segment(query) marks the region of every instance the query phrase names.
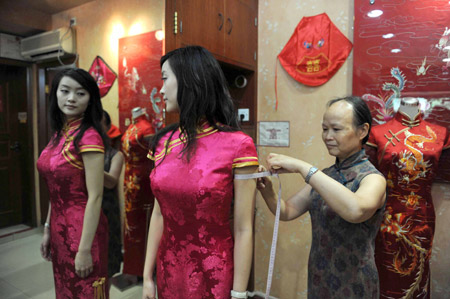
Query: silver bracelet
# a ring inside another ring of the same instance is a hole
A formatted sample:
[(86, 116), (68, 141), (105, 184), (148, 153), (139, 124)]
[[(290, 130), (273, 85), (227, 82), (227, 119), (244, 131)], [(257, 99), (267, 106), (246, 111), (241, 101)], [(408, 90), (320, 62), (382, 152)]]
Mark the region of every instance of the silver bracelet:
[(47, 222), (45, 222), (44, 225), (45, 228), (50, 228), (50, 224)]
[(307, 176), (305, 177), (305, 181), (308, 185), (311, 178), (318, 170), (319, 169), (313, 166), (309, 169)]
[(239, 292), (237, 291), (231, 290), (231, 297), (233, 297), (241, 299), (247, 299), (248, 297), (248, 291), (243, 292)]

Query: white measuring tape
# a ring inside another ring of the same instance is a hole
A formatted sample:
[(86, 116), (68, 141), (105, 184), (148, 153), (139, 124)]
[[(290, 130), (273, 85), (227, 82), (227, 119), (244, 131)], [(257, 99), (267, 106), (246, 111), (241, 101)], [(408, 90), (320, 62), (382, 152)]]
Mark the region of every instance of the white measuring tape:
[(268, 171), (258, 173), (250, 174), (234, 174), (234, 178), (238, 180), (242, 180), (258, 178), (269, 176), (274, 176), (278, 178), (279, 182), (279, 186), (277, 204), (273, 234), (270, 255), (270, 259), (269, 263), (267, 283), (266, 288), (265, 299), (269, 298), (273, 274), (274, 265), (276, 252), (276, 247), (277, 243), (279, 222), (280, 218), (281, 198), (281, 182), (279, 178), (278, 174)]

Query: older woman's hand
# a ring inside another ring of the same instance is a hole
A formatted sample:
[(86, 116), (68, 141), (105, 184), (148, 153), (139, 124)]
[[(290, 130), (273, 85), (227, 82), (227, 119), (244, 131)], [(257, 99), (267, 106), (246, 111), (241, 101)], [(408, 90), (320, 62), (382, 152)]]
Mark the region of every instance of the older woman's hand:
[(299, 160), (291, 157), (279, 154), (271, 153), (270, 153), (267, 158), (267, 163), (271, 172), (280, 174), (281, 173), (292, 173), (299, 172), (299, 167), (298, 163), (300, 162)]
[[(272, 188), (272, 181), (270, 177), (263, 177), (257, 179), (257, 188), (259, 191), (263, 191), (263, 190)], [(258, 168), (258, 172), (265, 172), (266, 170), (266, 168), (262, 165), (261, 164)]]

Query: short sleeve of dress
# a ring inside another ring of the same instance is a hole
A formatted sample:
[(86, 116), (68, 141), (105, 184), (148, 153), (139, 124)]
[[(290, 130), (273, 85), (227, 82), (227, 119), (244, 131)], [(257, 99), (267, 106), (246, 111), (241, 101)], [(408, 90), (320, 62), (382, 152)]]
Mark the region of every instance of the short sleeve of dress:
[(84, 133), (78, 145), (80, 154), (81, 153), (88, 152), (99, 152), (104, 153), (104, 146), (103, 141), (99, 133), (93, 128), (88, 128)]
[(235, 153), (235, 155), (233, 161), (232, 168), (237, 168), (249, 166), (258, 166), (259, 164), (256, 149), (252, 139), (250, 137), (246, 136), (242, 141), (238, 147)]

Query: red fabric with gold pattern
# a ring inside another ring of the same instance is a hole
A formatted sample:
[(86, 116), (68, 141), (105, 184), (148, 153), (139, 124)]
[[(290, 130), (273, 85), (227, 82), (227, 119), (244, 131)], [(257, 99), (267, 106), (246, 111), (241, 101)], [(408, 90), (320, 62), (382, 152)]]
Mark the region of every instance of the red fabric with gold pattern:
[(142, 276), (144, 268), (147, 231), (154, 203), (154, 197), (151, 190), (149, 177), (152, 166), (152, 162), (147, 158), (148, 148), (148, 140), (156, 132), (144, 114), (134, 119), (133, 122), (124, 133), (122, 137), (122, 151), (124, 155), (125, 163), (124, 186), (125, 208), (123, 269), (122, 273), (138, 276)]
[(117, 76), (115, 72), (110, 68), (100, 56), (97, 56), (94, 60), (89, 70), (89, 72), (96, 81), (98, 86), (100, 90), (100, 96), (103, 97), (108, 93), (114, 82)]
[(414, 120), (410, 120), (408, 116), (398, 112), (393, 119), (384, 124), (373, 127), (371, 131), (367, 145), (377, 150), (372, 153), (368, 152), (374, 164), (387, 180), (388, 189), (384, 219), (381, 225), (375, 244), (375, 257), (380, 279), (380, 290), (381, 298), (430, 298), (430, 262), (435, 225), (435, 212), (431, 192), (431, 187), (437, 171), (442, 152), (450, 147), (450, 137), (446, 128), (423, 120), (420, 113)]
[(278, 56), (281, 64), (284, 68), (295, 80), (306, 85), (313, 86), (318, 86), (324, 84), (335, 74), (345, 61), (349, 54), (352, 48), (352, 44), (331, 21), (326, 12), (318, 15), (309, 17), (303, 17), (299, 23), (290, 39)]
[(57, 299), (78, 298), (76, 299), (109, 298), (108, 279), (108, 223), (104, 213), (100, 212), (97, 227), (94, 231), (91, 249), (91, 254), (93, 266), (93, 271), (86, 278), (80, 278), (75, 271), (75, 260), (83, 231), (84, 219), (88, 198), (85, 170), (82, 155), (89, 152), (104, 153), (104, 145), (100, 134), (92, 127), (88, 128), (84, 133), (78, 144), (79, 150), (75, 146), (74, 139), (79, 130), (82, 118), (69, 121), (65, 124), (59, 142), (55, 145), (52, 139), (42, 152), (37, 162), (37, 168), (41, 177), (45, 181), (48, 188), (51, 206), (50, 219), (50, 241), (51, 255), (54, 278), (54, 284), (55, 296), (49, 296)]

